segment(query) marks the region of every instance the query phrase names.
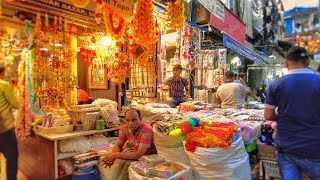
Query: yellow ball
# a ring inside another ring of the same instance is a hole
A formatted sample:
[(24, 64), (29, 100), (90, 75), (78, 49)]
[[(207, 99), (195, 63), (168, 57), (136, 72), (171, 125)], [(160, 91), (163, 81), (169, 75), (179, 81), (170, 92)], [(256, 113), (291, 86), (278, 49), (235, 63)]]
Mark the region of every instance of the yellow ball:
[(169, 135), (170, 136), (174, 137), (178, 137), (182, 136), (182, 129), (178, 128), (179, 129), (176, 129), (170, 132)]

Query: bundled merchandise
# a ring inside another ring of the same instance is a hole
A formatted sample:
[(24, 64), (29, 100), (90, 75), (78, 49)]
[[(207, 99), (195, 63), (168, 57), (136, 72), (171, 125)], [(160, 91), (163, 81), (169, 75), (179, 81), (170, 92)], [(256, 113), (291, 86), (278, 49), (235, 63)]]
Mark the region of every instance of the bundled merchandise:
[(81, 124), (83, 126), (82, 130), (91, 130), (95, 129), (96, 121), (97, 120), (100, 118), (100, 112), (99, 114), (100, 108), (93, 104), (89, 104), (87, 105), (78, 105), (71, 108), (68, 112), (68, 113), (72, 119), (74, 125), (76, 126)]
[(245, 143), (250, 143), (259, 138), (261, 133), (261, 122), (253, 121), (243, 121), (240, 123), (238, 123), (238, 125), (241, 130), (242, 134), (242, 138)]
[(176, 162), (188, 165), (190, 164), (189, 160), (184, 151), (182, 139), (183, 139), (183, 135), (185, 135), (191, 132), (193, 128), (199, 126), (199, 120), (195, 118), (190, 118), (185, 121), (180, 121), (180, 123), (174, 122), (160, 122), (156, 123), (153, 127), (154, 135), (154, 143), (156, 147), (158, 155), (166, 159), (169, 159), (175, 162)]
[(87, 152), (89, 153), (84, 153), (73, 157), (73, 163), (76, 168), (84, 170), (93, 166), (97, 165), (99, 162), (99, 157), (97, 153), (95, 152)]
[(71, 175), (74, 169), (74, 167), (72, 163), (71, 159), (61, 159), (63, 160), (59, 160), (58, 163), (58, 173), (59, 177), (68, 176), (66, 175)]
[(192, 180), (193, 178), (192, 172), (190, 167), (178, 163), (166, 161), (153, 165), (150, 164), (142, 161), (132, 162), (129, 168), (129, 179), (135, 180), (142, 179), (152, 179), (156, 180), (165, 179), (171, 180), (176, 179), (181, 179)]
[(151, 154), (153, 155), (145, 155), (140, 158), (139, 161), (141, 161), (145, 163), (147, 163), (153, 166), (154, 166), (163, 162), (165, 162), (165, 159), (162, 157), (156, 154)]
[(60, 152), (64, 153), (71, 152), (87, 152), (91, 150), (91, 144), (89, 140), (85, 137), (84, 136), (75, 138), (71, 139), (68, 139), (60, 141), (59, 146)]
[(97, 99), (91, 104), (93, 104), (100, 108), (100, 114), (105, 121), (108, 125), (109, 127), (112, 126), (119, 124), (120, 124), (119, 118), (118, 117), (117, 102), (107, 99)]
[(200, 86), (208, 88), (214, 88), (221, 85), (223, 82), (223, 69), (219, 67), (219, 49), (214, 49), (216, 50), (202, 50), (198, 60), (197, 63), (197, 67), (195, 77), (195, 86)]
[(200, 90), (201, 89), (195, 89), (194, 92), (195, 95), (194, 100), (196, 101), (209, 102), (209, 90), (204, 89)]
[(213, 110), (214, 108), (211, 104), (205, 103), (198, 101), (194, 101), (190, 102), (186, 102), (182, 103), (179, 105), (179, 110), (177, 110), (181, 113), (192, 111), (207, 110)]
[(108, 138), (102, 135), (93, 135), (95, 136), (87, 137), (84, 136), (70, 139), (63, 140), (62, 139), (58, 145), (60, 152), (65, 153), (74, 152), (78, 152), (82, 153), (91, 151), (93, 149), (108, 145), (112, 146), (115, 144), (115, 140), (111, 138)]

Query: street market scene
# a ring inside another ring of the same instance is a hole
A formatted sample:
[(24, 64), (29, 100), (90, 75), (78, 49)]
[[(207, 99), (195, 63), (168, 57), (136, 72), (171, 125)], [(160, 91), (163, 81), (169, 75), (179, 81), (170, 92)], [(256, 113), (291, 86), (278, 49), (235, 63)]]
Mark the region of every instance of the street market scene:
[(0, 180), (159, 180), (163, 179), (172, 180), (320, 180), (320, 0), (150, 0), (0, 0)]

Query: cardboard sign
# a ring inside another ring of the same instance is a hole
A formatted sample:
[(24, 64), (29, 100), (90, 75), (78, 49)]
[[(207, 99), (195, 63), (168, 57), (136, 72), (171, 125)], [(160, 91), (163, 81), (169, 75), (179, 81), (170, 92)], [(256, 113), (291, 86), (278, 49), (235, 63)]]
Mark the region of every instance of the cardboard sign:
[(110, 8), (120, 16), (126, 20), (124, 21), (130, 22), (132, 22), (131, 21), (133, 14), (133, 5), (132, 0), (104, 0), (104, 1), (109, 8)]

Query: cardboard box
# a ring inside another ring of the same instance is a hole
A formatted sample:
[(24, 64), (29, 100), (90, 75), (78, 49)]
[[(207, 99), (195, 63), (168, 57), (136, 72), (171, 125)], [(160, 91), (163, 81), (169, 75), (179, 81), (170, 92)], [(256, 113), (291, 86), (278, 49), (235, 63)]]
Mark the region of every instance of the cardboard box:
[(210, 21), (210, 15), (211, 15), (209, 11), (202, 5), (200, 3), (196, 3), (196, 9), (195, 22), (198, 24), (208, 24)]
[(275, 161), (276, 159), (276, 148), (273, 146), (261, 144), (259, 144), (258, 147), (258, 158), (261, 160), (268, 160)]

